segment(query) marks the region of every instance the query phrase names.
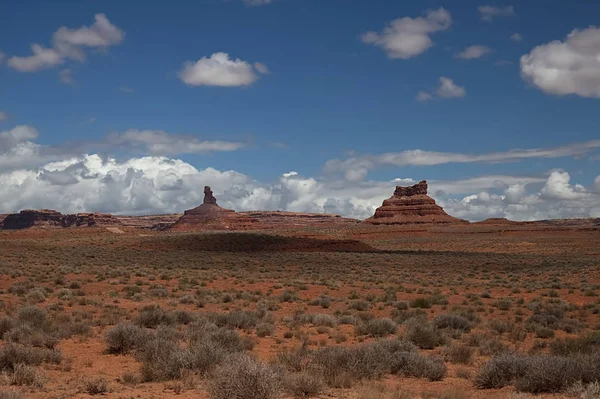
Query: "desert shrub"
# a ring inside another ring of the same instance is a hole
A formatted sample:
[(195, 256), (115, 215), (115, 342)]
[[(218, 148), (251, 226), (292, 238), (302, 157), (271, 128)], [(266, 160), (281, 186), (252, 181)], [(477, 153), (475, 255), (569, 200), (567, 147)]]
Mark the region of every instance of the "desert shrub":
[(432, 381), (440, 381), (446, 376), (447, 369), (442, 359), (437, 357), (429, 357), (420, 355), (418, 352), (411, 352), (406, 355), (406, 363), (405, 367), (401, 369), (401, 374), (409, 377), (422, 378), (426, 378)]
[(108, 347), (107, 349), (108, 353), (117, 354), (124, 354), (134, 349), (138, 345), (144, 341), (146, 334), (144, 330), (134, 324), (128, 323), (120, 323), (106, 333), (106, 340)]
[(444, 353), (447, 357), (450, 362), (456, 364), (461, 364), (468, 365), (472, 363), (473, 354), (473, 350), (469, 346), (465, 345), (453, 345), (445, 348)]
[(188, 346), (181, 346), (176, 337), (168, 334), (159, 334), (159, 329), (154, 335), (150, 335), (139, 349), (137, 354), (138, 360), (142, 363), (141, 374), (144, 381), (162, 381), (180, 378), (184, 371), (192, 371), (199, 374), (206, 374), (212, 370), (229, 354), (243, 351), (251, 348), (248, 342), (235, 331), (222, 327), (220, 328), (205, 319), (201, 320), (190, 325), (191, 332), (188, 331)]
[(476, 385), (480, 388), (500, 388), (513, 383), (518, 390), (532, 393), (555, 392), (563, 391), (577, 382), (588, 383), (600, 381), (600, 355), (579, 355), (574, 357), (552, 356), (548, 355), (521, 357), (514, 355), (506, 354), (492, 358), (480, 371), (476, 379)]
[(422, 309), (415, 309), (407, 311), (408, 310), (400, 310), (392, 309), (392, 316), (395, 322), (399, 324), (405, 323), (409, 320), (414, 319), (427, 319), (427, 312)]
[(507, 349), (506, 345), (497, 337), (492, 337), (483, 340), (480, 345), (479, 349), (479, 353), (484, 356), (491, 356), (505, 352)]
[(231, 356), (220, 365), (216, 369), (210, 384), (209, 392), (212, 399), (275, 399), (279, 397), (282, 385), (280, 375), (276, 372), (274, 368), (244, 354), (237, 354)]
[(309, 305), (314, 306), (320, 306), (325, 309), (329, 308), (331, 304), (331, 298), (330, 298), (326, 296), (322, 296), (314, 299), (309, 302)]
[(553, 329), (543, 327), (539, 327), (535, 329), (536, 337), (546, 339), (550, 338), (554, 338), (555, 334)]
[(294, 302), (297, 300), (297, 296), (296, 292), (292, 291), (288, 291), (286, 290), (279, 296), (280, 302)]
[(588, 354), (600, 351), (600, 332), (594, 332), (574, 338), (557, 339), (550, 344), (550, 350), (551, 354), (556, 355), (586, 354)]
[[(593, 360), (588, 357), (576, 358), (578, 359), (558, 356), (534, 356), (528, 358), (522, 374), (518, 376), (515, 382), (515, 386), (518, 390), (532, 393), (555, 392), (560, 392), (571, 386), (577, 381), (590, 382), (586, 375), (588, 371), (596, 375), (591, 375), (592, 379), (597, 380), (600, 376), (600, 358)], [(594, 367), (589, 370), (588, 367)]]
[(441, 329), (448, 328), (465, 332), (469, 332), (471, 328), (471, 324), (467, 318), (458, 315), (452, 314), (440, 314), (433, 319), (433, 324), (436, 328)]
[(24, 386), (28, 386), (42, 388), (44, 381), (44, 379), (39, 370), (34, 367), (28, 365), (22, 364), (17, 364), (12, 372), (9, 376), (9, 381), (10, 385)]
[(396, 323), (392, 320), (388, 318), (380, 318), (376, 319), (373, 319), (361, 324), (357, 325), (354, 332), (358, 335), (369, 335), (375, 337), (383, 337), (387, 336), (396, 332), (397, 327)]
[(305, 398), (319, 395), (325, 390), (326, 386), (322, 378), (318, 374), (307, 372), (300, 372), (286, 375), (284, 381), (285, 390), (291, 395), (296, 398)]
[(264, 337), (272, 335), (275, 331), (275, 327), (273, 324), (267, 323), (261, 323), (257, 325), (256, 330), (256, 335), (259, 337)]
[(169, 325), (173, 324), (174, 320), (159, 306), (155, 305), (148, 305), (142, 308), (135, 320), (135, 323), (143, 327), (150, 328), (155, 328), (161, 325)]
[(501, 335), (505, 333), (508, 333), (512, 331), (515, 327), (515, 325), (509, 321), (505, 320), (494, 319), (489, 322), (489, 324), (490, 328), (497, 333)]
[(432, 349), (444, 343), (444, 338), (436, 328), (429, 322), (422, 320), (416, 320), (409, 324), (406, 334), (406, 338), (422, 349)]
[(4, 334), (4, 339), (10, 342), (23, 344), (24, 345), (38, 347), (53, 348), (60, 341), (56, 334), (50, 333), (41, 328), (37, 328), (27, 323), (23, 323)]
[(97, 395), (107, 393), (109, 389), (108, 381), (101, 377), (91, 377), (93, 378), (88, 378), (83, 381), (84, 389), (85, 392), (91, 395)]
[(475, 384), (477, 388), (484, 389), (497, 389), (511, 384), (515, 380), (517, 376), (522, 375), (526, 365), (522, 357), (512, 354), (506, 353), (494, 357), (487, 362), (480, 370), (475, 379)]
[(250, 329), (256, 327), (260, 319), (256, 312), (248, 311), (234, 311), (227, 313), (216, 313), (208, 315), (209, 320), (213, 321), (217, 326), (222, 327), (226, 327), (234, 329)]
[(420, 297), (410, 301), (410, 306), (413, 308), (418, 308), (427, 309), (432, 308), (433, 304), (430, 299), (431, 298), (424, 297)]
[(162, 339), (150, 339), (145, 342), (138, 353), (138, 360), (142, 363), (141, 372), (143, 381), (160, 381), (177, 379), (181, 376), (181, 371), (186, 367), (187, 361), (187, 353), (175, 342)]
[(7, 316), (4, 316), (0, 317), (0, 339), (2, 339), (5, 333), (11, 330), (15, 326), (15, 322), (11, 317)]
[(0, 371), (14, 371), (18, 365), (25, 365), (36, 366), (42, 363), (54, 363), (58, 364), (62, 359), (60, 351), (28, 347), (18, 345), (10, 343), (0, 348)]

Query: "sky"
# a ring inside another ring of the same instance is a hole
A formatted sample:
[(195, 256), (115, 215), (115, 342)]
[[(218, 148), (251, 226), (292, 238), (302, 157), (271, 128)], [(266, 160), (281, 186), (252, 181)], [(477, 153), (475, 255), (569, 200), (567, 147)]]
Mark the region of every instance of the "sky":
[(119, 1), (42, 1), (0, 2), (0, 214), (28, 208), (53, 208), (65, 213), (92, 211), (131, 215), (181, 212), (202, 203), (204, 185), (211, 185), (220, 205), (237, 210), (280, 210), (335, 213), (364, 220), (399, 186), (428, 180), (430, 194), (450, 215), (474, 221), (494, 217), (527, 220), (600, 216), (600, 3), (583, 0), (480, 1), (312, 0), (223, 0), (127, 2)]

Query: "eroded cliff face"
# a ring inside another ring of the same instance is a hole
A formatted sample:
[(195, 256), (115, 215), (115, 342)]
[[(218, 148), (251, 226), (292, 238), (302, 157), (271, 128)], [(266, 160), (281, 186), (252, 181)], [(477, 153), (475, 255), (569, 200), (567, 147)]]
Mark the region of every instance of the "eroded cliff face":
[(443, 208), (436, 204), (435, 200), (427, 195), (428, 183), (424, 180), (415, 185), (406, 187), (401, 186), (397, 186), (393, 196), (388, 199), (384, 200), (382, 206), (377, 209), (373, 217), (365, 220), (365, 223), (374, 224), (400, 224), (423, 223), (469, 223), (465, 221), (451, 216), (446, 213)]

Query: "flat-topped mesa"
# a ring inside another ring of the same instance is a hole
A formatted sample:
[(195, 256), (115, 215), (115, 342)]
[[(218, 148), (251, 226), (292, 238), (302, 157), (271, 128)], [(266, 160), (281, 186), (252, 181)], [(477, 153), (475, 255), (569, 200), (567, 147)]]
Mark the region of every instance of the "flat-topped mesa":
[(32, 227), (61, 227), (63, 222), (63, 216), (61, 213), (54, 210), (44, 209), (39, 210), (25, 209), (16, 214), (10, 214), (5, 217), (3, 222), (2, 229), (9, 230), (25, 229)]
[(379, 225), (380, 224), (402, 224), (425, 223), (468, 223), (465, 221), (451, 216), (446, 213), (443, 208), (436, 204), (435, 200), (427, 195), (427, 182), (424, 180), (417, 184), (407, 187), (397, 186), (393, 196), (383, 202), (382, 206), (376, 209), (374, 216), (364, 221), (366, 223)]

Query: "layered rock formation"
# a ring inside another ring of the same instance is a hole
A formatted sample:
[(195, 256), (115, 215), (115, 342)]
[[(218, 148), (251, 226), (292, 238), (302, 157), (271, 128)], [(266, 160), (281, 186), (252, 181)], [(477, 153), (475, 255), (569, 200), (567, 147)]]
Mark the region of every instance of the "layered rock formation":
[(465, 221), (448, 215), (441, 207), (436, 204), (435, 200), (427, 195), (428, 183), (424, 180), (415, 185), (406, 187), (397, 186), (393, 196), (383, 202), (382, 206), (376, 209), (374, 216), (364, 221), (366, 223), (378, 225), (424, 223), (469, 223)]
[(203, 203), (199, 206), (190, 210), (185, 211), (183, 216), (174, 224), (167, 229), (177, 231), (212, 230), (239, 230), (250, 229), (252, 225), (255, 221), (248, 216), (219, 206), (210, 188), (207, 185), (204, 189), (205, 196)]
[(61, 213), (54, 210), (45, 209), (39, 210), (29, 210), (23, 210), (17, 214), (10, 214), (5, 217), (1, 227), (4, 229), (23, 229), (33, 227), (59, 227), (63, 226), (63, 216)]

